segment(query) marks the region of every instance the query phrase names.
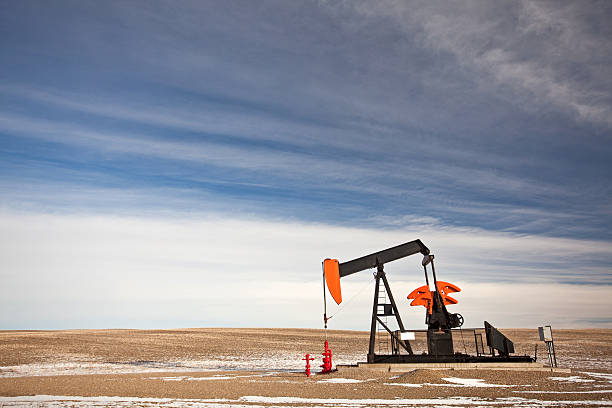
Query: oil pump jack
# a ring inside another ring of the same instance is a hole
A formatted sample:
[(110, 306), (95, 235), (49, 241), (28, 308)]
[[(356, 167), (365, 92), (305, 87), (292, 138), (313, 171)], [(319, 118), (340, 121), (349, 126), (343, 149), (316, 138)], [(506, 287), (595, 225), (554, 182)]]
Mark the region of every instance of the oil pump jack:
[[(448, 294), (462, 290), (453, 284), (437, 280), (434, 264), (434, 254), (418, 239), (413, 241), (390, 248), (342, 263), (335, 259), (324, 259), (323, 264), (324, 283), (338, 306), (342, 301), (340, 279), (361, 271), (376, 268), (374, 275), (375, 282), (374, 297), (370, 329), (369, 348), (367, 358), (368, 363), (469, 362), (529, 362), (534, 361), (528, 356), (510, 356), (514, 351), (513, 343), (509, 339), (486, 321), (484, 329), (491, 354), (486, 354), (480, 337), (480, 353), (477, 337), (474, 333), (477, 355), (472, 355), (454, 352), (452, 329), (462, 327), (464, 319), (460, 314), (449, 312), (445, 306), (459, 303)], [(419, 354), (414, 353), (405, 329), (389, 284), (384, 268), (384, 264), (418, 253), (423, 255), (422, 265), (424, 269), (426, 285), (420, 287), (411, 292), (407, 297), (412, 300), (411, 306), (424, 306), (426, 310), (426, 319), (427, 353)], [(391, 347), (391, 354), (377, 354), (375, 351), (377, 324), (381, 325), (390, 335)], [(400, 330), (392, 331), (380, 317), (394, 316)], [(380, 303), (381, 280), (388, 302)], [(427, 267), (430, 264), (433, 281), (433, 290), (431, 290)], [(325, 298), (324, 322), (326, 329), (328, 320)]]

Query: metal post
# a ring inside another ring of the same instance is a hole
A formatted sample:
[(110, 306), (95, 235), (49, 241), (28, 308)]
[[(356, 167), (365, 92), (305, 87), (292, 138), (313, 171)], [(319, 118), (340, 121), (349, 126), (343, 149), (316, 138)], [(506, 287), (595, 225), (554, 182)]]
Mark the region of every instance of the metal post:
[(549, 359), (549, 361), (551, 368), (554, 367), (553, 362), (552, 350), (551, 346), (551, 342), (546, 341), (548, 342), (546, 342), (547, 347), (547, 351)]
[(554, 339), (552, 333), (552, 328), (551, 330), (551, 339), (552, 353), (554, 361), (554, 367), (558, 367), (557, 366), (556, 354), (554, 344)]
[(368, 362), (373, 364), (374, 360), (375, 345), (376, 335), (377, 314), (378, 308), (378, 295), (380, 280), (380, 268), (376, 274), (376, 278), (374, 294), (373, 308), (371, 326), (369, 346), (368, 357)]
[(327, 338), (327, 324), (326, 305), (326, 295), (325, 280), (325, 276), (324, 263), (322, 263), (322, 267), (323, 271), (322, 275), (323, 277), (323, 289), (324, 309), (324, 321), (325, 335), (326, 340)]
[(443, 306), (443, 301), (440, 294), (439, 295), (437, 284), (437, 279), (435, 271), (434, 260), (434, 259), (433, 255), (429, 255), (431, 256), (431, 261), (432, 273), (434, 281), (434, 297), (438, 298), (439, 302), (439, 304)]
[(432, 254), (431, 257), (431, 263), (432, 271), (434, 282), (434, 286), (436, 287), (433, 289), (437, 291), (437, 281), (434, 264), (434, 259)]

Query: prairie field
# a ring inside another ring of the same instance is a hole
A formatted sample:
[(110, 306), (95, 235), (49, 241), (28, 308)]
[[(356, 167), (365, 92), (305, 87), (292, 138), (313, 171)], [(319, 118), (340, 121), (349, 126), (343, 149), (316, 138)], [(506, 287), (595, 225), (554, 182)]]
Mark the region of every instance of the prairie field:
[[(572, 372), (479, 370), (409, 370), (405, 372), (343, 371), (319, 374), (325, 333), (314, 329), (204, 328), (167, 330), (123, 330), (0, 331), (0, 407), (30, 406), (41, 407), (77, 406), (200, 407), (338, 407), (393, 406), (404, 407), (451, 406), (455, 407), (496, 406), (538, 407), (542, 406), (612, 406), (612, 329), (553, 330), (559, 368), (570, 368)], [(328, 331), (327, 338), (334, 355), (334, 364), (353, 364), (366, 359), (369, 333), (353, 331)], [(538, 344), (538, 361), (547, 363), (545, 348), (535, 329), (501, 329), (514, 342), (517, 354), (533, 355)], [(305, 377), (303, 357), (308, 352), (314, 358), (311, 378)], [(456, 351), (469, 350), (470, 337), (456, 339)], [(423, 347), (423, 340), (417, 337), (413, 345), (416, 351)]]

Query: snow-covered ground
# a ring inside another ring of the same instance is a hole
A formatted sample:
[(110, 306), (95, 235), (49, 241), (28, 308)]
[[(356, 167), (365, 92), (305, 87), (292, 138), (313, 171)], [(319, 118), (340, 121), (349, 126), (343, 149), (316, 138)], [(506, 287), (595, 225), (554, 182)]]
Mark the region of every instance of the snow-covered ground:
[(373, 379), (363, 380), (354, 379), (348, 378), (328, 378), (330, 379), (325, 379), (317, 381), (319, 383), (330, 383), (347, 384), (351, 384), (360, 383), (368, 381), (374, 381)]
[(171, 376), (151, 377), (147, 378), (150, 380), (167, 381), (205, 381), (226, 380), (230, 380), (240, 378), (244, 378), (263, 377), (278, 374), (278, 372), (273, 371), (271, 372), (265, 372), (261, 374), (235, 375), (215, 375), (204, 377), (182, 376)]
[(582, 383), (595, 382), (595, 380), (593, 379), (585, 378), (578, 376), (569, 376), (567, 377), (549, 377), (549, 379), (557, 381), (575, 383)]
[[(40, 395), (36, 396), (0, 397), (0, 408), (17, 407), (53, 408), (58, 407), (199, 407), (222, 408), (227, 407), (262, 408), (281, 407), (354, 408), (377, 407), (486, 407), (490, 406), (539, 407), (576, 406), (612, 407), (612, 402), (609, 398), (612, 392), (612, 374), (597, 372), (606, 365), (595, 368), (584, 368), (567, 376), (549, 374), (548, 379), (556, 383), (558, 391), (550, 390), (521, 381), (508, 381), (477, 378), (461, 378), (461, 373), (445, 373), (443, 378), (425, 377), (412, 383), (394, 382), (403, 377), (398, 375), (387, 378), (379, 387), (393, 393), (381, 394), (385, 396), (398, 395), (395, 399), (340, 399), (285, 397), (245, 396), (235, 399), (191, 399), (147, 398), (104, 396), (92, 397)], [(283, 351), (241, 357), (228, 355), (218, 358), (153, 361), (139, 360), (118, 362), (97, 360), (83, 356), (62, 356), (62, 361), (0, 367), (0, 378), (39, 376), (144, 373), (144, 381), (157, 387), (176, 387), (230, 386), (241, 379), (246, 383), (265, 381), (269, 383), (289, 383), (302, 384), (295, 376), (282, 374), (289, 372), (304, 372), (303, 355)], [(327, 377), (314, 374), (314, 381), (322, 387), (338, 387), (344, 384), (350, 388), (370, 386), (369, 382), (378, 379)], [(364, 360), (364, 355), (343, 355), (334, 359), (334, 364), (350, 364)], [(448, 398), (401, 398), (407, 396), (426, 396), (437, 395), (434, 389), (443, 391), (442, 395), (456, 395)], [(580, 394), (587, 400), (574, 400), (574, 396), (567, 394)], [(314, 369), (318, 366), (321, 356), (315, 356)], [(457, 395), (474, 395), (470, 397), (461, 397)], [(253, 393), (259, 393), (257, 388), (253, 388)], [(473, 373), (469, 376), (479, 377)], [(480, 390), (471, 392), (472, 388)], [(506, 398), (492, 398), (502, 396)]]
[[(559, 367), (565, 367), (575, 369), (580, 369), (582, 370), (587, 369), (608, 370), (612, 370), (612, 359), (607, 357), (597, 357), (575, 356), (565, 356), (559, 357), (558, 355), (557, 360)], [(548, 359), (540, 356), (542, 358), (538, 358), (538, 362), (541, 361), (548, 365)]]
[(609, 382), (608, 383), (612, 384), (612, 374), (610, 373), (587, 372), (582, 372), (582, 373), (600, 380), (606, 380)]
[[(459, 378), (452, 377), (441, 378), (448, 383), (425, 383), (421, 384), (403, 383), (385, 383), (385, 385), (397, 386), (412, 387), (434, 386), (437, 387), (470, 387), (485, 388), (489, 387), (494, 388), (502, 388), (515, 387), (518, 385), (511, 385), (493, 384), (487, 383), (482, 379)], [(530, 385), (522, 385), (523, 387)]]
[(570, 400), (552, 401), (517, 397), (489, 399), (470, 397), (461, 397), (418, 399), (399, 398), (395, 399), (336, 399), (285, 397), (244, 396), (236, 400), (224, 399), (180, 399), (158, 398), (114, 397), (85, 397), (63, 396), (39, 395), (35, 396), (11, 397), (0, 397), (0, 407), (38, 407), (42, 408), (71, 407), (154, 407), (225, 408), (229, 407), (240, 408), (264, 408), (288, 406), (295, 408), (332, 407), (330, 408), (395, 407), (401, 408), (456, 407), (510, 406), (517, 407), (544, 407), (577, 406), (609, 407), (612, 402), (603, 400), (588, 400), (574, 401)]
[[(272, 355), (253, 358), (245, 358), (233, 356), (225, 356), (221, 359), (193, 360), (158, 361), (109, 362), (99, 361), (89, 361), (78, 359), (71, 361), (54, 362), (0, 367), (0, 378), (7, 377), (72, 375), (146, 373), (151, 372), (187, 372), (210, 371), (232, 371), (236, 370), (243, 371), (304, 371), (303, 355), (277, 353)], [(361, 354), (334, 359), (334, 364), (350, 364), (365, 359)]]
[[(0, 367), (0, 378), (7, 377), (42, 376), (70, 375), (107, 374), (120, 374), (158, 372), (232, 371), (234, 370), (245, 371), (303, 371), (304, 367), (303, 356), (292, 353), (272, 353), (264, 355), (246, 358), (235, 356), (225, 356), (216, 359), (196, 360), (151, 361), (142, 360), (121, 362), (97, 361), (77, 357), (71, 358), (63, 358), (61, 362), (51, 362)], [(584, 370), (612, 370), (612, 360), (606, 359), (577, 359), (567, 358), (563, 366)], [(343, 355), (338, 358), (334, 357), (334, 364), (353, 364), (366, 358), (363, 354)]]

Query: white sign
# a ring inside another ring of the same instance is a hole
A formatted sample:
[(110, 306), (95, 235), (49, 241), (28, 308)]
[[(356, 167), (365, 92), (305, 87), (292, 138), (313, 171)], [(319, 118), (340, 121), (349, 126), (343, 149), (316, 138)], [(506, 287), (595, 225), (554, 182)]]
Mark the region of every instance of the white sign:
[(415, 333), (413, 332), (401, 332), (400, 335), (400, 339), (404, 341), (407, 340), (415, 340)]
[(542, 327), (538, 327), (539, 336), (541, 341), (553, 341), (552, 335), (552, 331), (551, 326), (546, 326)]

